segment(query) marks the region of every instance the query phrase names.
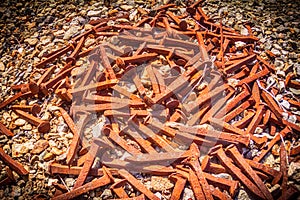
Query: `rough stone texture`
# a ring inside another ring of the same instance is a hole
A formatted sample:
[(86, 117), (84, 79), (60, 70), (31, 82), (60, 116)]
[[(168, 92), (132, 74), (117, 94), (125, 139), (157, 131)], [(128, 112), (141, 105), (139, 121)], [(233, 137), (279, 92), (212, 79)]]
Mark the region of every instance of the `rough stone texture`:
[[(93, 17), (106, 17), (113, 10), (134, 10), (138, 5), (148, 11), (153, 9), (152, 1), (114, 1), (110, 3), (106, 1), (102, 2), (78, 0), (64, 1), (46, 1), (42, 0), (36, 1), (7, 0), (1, 3), (0, 10), (0, 99), (0, 103), (14, 92), (10, 91), (10, 86), (27, 82), (30, 78), (30, 74), (34, 71), (34, 78), (38, 79), (41, 75), (40, 71), (32, 68), (33, 64), (39, 62), (42, 57), (50, 52), (63, 46), (73, 36), (82, 30), (92, 28), (86, 23)], [(223, 24), (240, 30), (243, 35), (248, 33), (244, 26), (246, 21), (251, 23), (253, 34), (260, 38), (261, 44), (255, 49), (263, 57), (267, 57), (265, 51), (269, 50), (277, 56), (274, 60), (279, 76), (284, 68), (293, 68), (300, 76), (300, 48), (299, 33), (300, 1), (284, 0), (252, 0), (248, 1), (232, 0), (206, 0), (203, 4), (204, 11), (211, 17), (217, 21), (221, 15)], [(19, 198), (28, 200), (37, 194), (43, 194), (50, 197), (54, 194), (53, 186), (48, 185), (49, 177), (47, 170), (48, 163), (63, 156), (73, 136), (69, 131), (62, 128), (53, 129), (58, 131), (42, 135), (31, 129), (22, 125), (26, 124), (12, 112), (2, 109), (0, 113), (0, 120), (13, 130), (16, 136), (12, 139), (0, 136), (1, 147), (15, 159), (22, 163), (31, 172), (25, 183), (20, 176), (16, 178), (18, 184), (13, 186), (9, 185), (0, 188), (0, 199), (7, 199)], [(290, 165), (289, 172), (294, 182), (299, 184), (299, 165), (293, 162)], [(185, 187), (183, 199), (194, 199), (192, 190)], [(68, 187), (72, 187), (76, 180), (72, 177), (65, 177), (65, 182)], [(52, 146), (56, 145), (55, 149), (48, 149), (48, 140), (53, 140)], [(54, 128), (60, 124), (59, 119), (52, 119)], [(102, 197), (106, 196), (111, 197), (110, 190), (104, 190)], [(276, 166), (276, 159), (268, 159), (271, 165)], [(5, 166), (1, 162), (1, 173), (4, 173)], [(51, 102), (56, 98), (49, 98), (44, 102)], [(138, 22), (133, 13), (131, 19)], [(55, 110), (49, 110), (54, 117)], [(185, 1), (173, 1), (180, 4)], [(137, 88), (130, 88), (131, 92)], [(240, 48), (244, 45), (239, 42)], [(25, 103), (30, 103), (30, 98)], [(64, 136), (61, 132), (67, 132)], [(155, 184), (162, 182), (157, 180)], [(102, 192), (96, 192), (100, 196)], [(241, 192), (240, 197), (245, 195)], [(295, 94), (300, 94), (297, 90)]]

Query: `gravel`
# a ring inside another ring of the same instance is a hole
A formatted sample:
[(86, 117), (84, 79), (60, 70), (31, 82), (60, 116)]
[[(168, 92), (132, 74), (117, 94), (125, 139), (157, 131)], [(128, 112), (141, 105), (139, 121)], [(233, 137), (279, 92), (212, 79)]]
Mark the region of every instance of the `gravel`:
[[(42, 56), (65, 45), (69, 39), (87, 29), (89, 20), (104, 17), (115, 10), (124, 11), (134, 11), (139, 6), (149, 10), (153, 9), (152, 1), (112, 1), (114, 3), (77, 0), (67, 1), (63, 0), (55, 1), (15, 1), (8, 0), (1, 2), (0, 13), (0, 103), (14, 93), (9, 86), (27, 82), (30, 78), (33, 71), (36, 79), (44, 72), (40, 69), (33, 69), (34, 64), (39, 62)], [(246, 27), (247, 23), (251, 25), (253, 34), (259, 38), (261, 43), (256, 50), (262, 57), (270, 59), (278, 71), (277, 76), (285, 76), (284, 71), (291, 68), (300, 74), (300, 42), (299, 38), (300, 28), (300, 1), (284, 0), (252, 0), (246, 1), (232, 0), (206, 0), (203, 4), (204, 11), (216, 21), (221, 19), (223, 24), (237, 29), (244, 35), (248, 34)], [(52, 184), (47, 183), (52, 181), (46, 167), (49, 163), (64, 156), (73, 135), (67, 132), (66, 126), (56, 114), (57, 110), (45, 108), (42, 117), (52, 119), (53, 129), (47, 134), (40, 134), (29, 125), (9, 110), (5, 109), (0, 111), (0, 120), (16, 134), (12, 139), (8, 139), (4, 136), (0, 136), (0, 142), (3, 149), (30, 171), (29, 177), (24, 181), (22, 177), (15, 176), (17, 184), (0, 186), (0, 199), (28, 199), (39, 194), (48, 197), (53, 196), (55, 190)], [(292, 162), (289, 169), (291, 180), (299, 184), (299, 164)], [(74, 177), (65, 177), (64, 182), (68, 187), (72, 187), (75, 181)], [(185, 188), (183, 199), (193, 198), (192, 190)], [(38, 103), (45, 104), (54, 104), (58, 100), (53, 97)], [(109, 190), (104, 190), (100, 197), (104, 198), (113, 198)], [(271, 156), (267, 160), (271, 166), (277, 161)], [(5, 165), (0, 164), (1, 174), (5, 173)], [(238, 196), (242, 199), (250, 198), (242, 193)], [(269, 50), (276, 56), (270, 56), (265, 52)], [(31, 98), (22, 103), (34, 103)], [(183, 4), (184, 2), (174, 0), (175, 3)], [(242, 47), (244, 43), (239, 43), (235, 45)], [(133, 12), (131, 19), (136, 22)], [(59, 134), (63, 132), (63, 137)]]

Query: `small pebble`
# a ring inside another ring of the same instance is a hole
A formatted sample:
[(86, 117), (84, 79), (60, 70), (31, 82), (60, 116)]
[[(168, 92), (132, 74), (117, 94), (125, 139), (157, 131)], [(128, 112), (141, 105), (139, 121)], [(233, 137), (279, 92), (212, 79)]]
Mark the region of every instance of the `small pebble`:
[(29, 45), (34, 46), (40, 41), (36, 38), (28, 38), (23, 41), (27, 42)]
[(265, 32), (266, 35), (271, 35), (272, 33), (273, 32), (268, 30), (266, 31)]
[(25, 130), (29, 131), (32, 130), (32, 125), (31, 124), (27, 124), (23, 126), (22, 129)]
[(49, 142), (46, 140), (40, 140), (36, 142), (32, 151), (30, 152), (33, 154), (39, 154), (43, 151), (49, 146)]
[(13, 144), (12, 147), (12, 157), (14, 158), (24, 156), (22, 155), (26, 153), (29, 152), (29, 149), (27, 145), (26, 144), (26, 143), (22, 144)]
[(66, 31), (65, 34), (63, 38), (64, 40), (68, 40), (76, 33), (78, 33), (81, 28), (77, 26), (73, 26), (69, 28), (70, 29)]
[(277, 56), (280, 56), (281, 54), (280, 50), (273, 48), (272, 47), (271, 52)]
[(21, 126), (25, 125), (26, 121), (26, 120), (20, 118), (18, 119), (13, 123), (17, 126)]
[(44, 161), (49, 161), (53, 159), (55, 157), (54, 154), (50, 153), (46, 153), (43, 158)]
[(65, 180), (64, 180), (66, 185), (69, 187), (72, 187), (75, 183), (76, 180), (72, 178), (65, 178)]
[(52, 147), (51, 149), (51, 153), (52, 153), (57, 156), (62, 154), (64, 152), (56, 147)]
[(100, 16), (102, 11), (100, 10), (98, 11), (88, 11), (87, 16), (90, 17), (99, 17)]
[(134, 6), (126, 5), (121, 5), (120, 8), (126, 11), (128, 11), (132, 9), (133, 7)]
[(105, 189), (101, 195), (100, 198), (103, 199), (108, 199), (113, 198), (112, 191), (109, 189)]
[(3, 62), (0, 62), (0, 71), (4, 71), (5, 70), (5, 66)]

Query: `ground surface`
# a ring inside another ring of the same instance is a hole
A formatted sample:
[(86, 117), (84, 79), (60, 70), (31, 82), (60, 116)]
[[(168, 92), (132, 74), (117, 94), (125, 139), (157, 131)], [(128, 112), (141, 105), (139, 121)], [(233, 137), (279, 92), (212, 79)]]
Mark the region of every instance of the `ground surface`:
[[(109, 3), (108, 2), (82, 1), (77, 1), (6, 1), (0, 3), (0, 102), (13, 93), (9, 86), (27, 82), (33, 70), (33, 65), (38, 62), (43, 55), (58, 46), (62, 46), (67, 43), (72, 35), (80, 30), (89, 28), (87, 24), (91, 18), (106, 17), (107, 13), (114, 9), (126, 11), (126, 7), (120, 8), (120, 5), (130, 5), (134, 9), (140, 6), (151, 11), (153, 1), (121, 1)], [(203, 3), (203, 10), (212, 18), (217, 21), (222, 17), (223, 24), (241, 31), (245, 30), (244, 22), (249, 22), (252, 28), (253, 34), (260, 38), (261, 44), (254, 49), (263, 57), (267, 57), (266, 50), (272, 52), (275, 56), (269, 59), (276, 65), (277, 72), (276, 76), (270, 77), (270, 81), (287, 76), (284, 71), (292, 68), (300, 77), (300, 43), (299, 39), (300, 29), (300, 1), (274, 1), (270, 0), (258, 1), (228, 1), (208, 0)], [(73, 134), (67, 134), (60, 135), (55, 132), (43, 135), (33, 130), (31, 125), (19, 119), (9, 110), (5, 109), (0, 111), (1, 121), (16, 134), (12, 139), (0, 134), (0, 143), (2, 148), (15, 159), (22, 163), (29, 171), (29, 176), (24, 179), (16, 176), (16, 184), (0, 187), (0, 199), (28, 199), (35, 194), (42, 194), (46, 197), (53, 195), (55, 191), (51, 183), (63, 179), (67, 187), (72, 187), (75, 181), (76, 176), (50, 176), (47, 171), (48, 164), (55, 159), (63, 159)], [(47, 139), (49, 147), (39, 155), (31, 154), (34, 144), (38, 141), (43, 142)], [(299, 184), (299, 165), (290, 163), (294, 168), (290, 168), (291, 180)], [(85, 198), (99, 199), (100, 189), (89, 193)], [(55, 120), (52, 125), (61, 130), (65, 127), (61, 121)], [(42, 99), (38, 102), (46, 106), (49, 101), (55, 103), (56, 99)], [(0, 180), (6, 176), (5, 165), (1, 164)], [(55, 115), (55, 111), (43, 114), (43, 120)], [(101, 198), (111, 198), (109, 194), (102, 193)], [(294, 94), (299, 95), (300, 90), (291, 90)], [(276, 162), (274, 158), (269, 161), (276, 167)], [(239, 199), (248, 198), (240, 194)], [(37, 77), (41, 76), (36, 72)]]

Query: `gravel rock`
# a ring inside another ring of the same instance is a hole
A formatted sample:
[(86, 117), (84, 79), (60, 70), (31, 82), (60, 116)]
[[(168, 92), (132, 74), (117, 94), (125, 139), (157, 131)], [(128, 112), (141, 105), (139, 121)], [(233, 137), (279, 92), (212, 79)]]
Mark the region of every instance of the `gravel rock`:
[(273, 43), (273, 47), (278, 50), (281, 50), (282, 49), (279, 45), (275, 43), (274, 45)]
[(237, 199), (242, 200), (247, 200), (252, 199), (244, 189), (239, 189), (237, 197)]
[(55, 156), (54, 154), (50, 152), (51, 153), (46, 153), (43, 158), (44, 161), (48, 161), (52, 160)]
[(4, 71), (5, 70), (5, 66), (3, 62), (0, 62), (0, 71)]
[(76, 180), (72, 178), (65, 178), (65, 180), (64, 180), (66, 185), (69, 187), (73, 187), (74, 183), (75, 185)]
[(241, 41), (239, 41), (235, 42), (235, 44), (236, 48), (240, 49), (244, 47), (244, 46), (247, 44)]
[(245, 35), (245, 36), (249, 35), (249, 33), (247, 29), (247, 27), (246, 29), (243, 25), (241, 28), (241, 35)]
[(62, 154), (64, 152), (56, 147), (52, 147), (54, 148), (51, 148), (51, 153), (52, 153), (57, 156)]
[(27, 124), (23, 126), (22, 129), (28, 131), (32, 130), (32, 125), (31, 124)]
[(6, 135), (0, 135), (0, 143), (5, 143), (9, 140), (8, 139)]
[(65, 31), (63, 30), (59, 30), (57, 31), (56, 31), (52, 34), (56, 37), (59, 38), (63, 38)]
[(109, 199), (113, 198), (112, 191), (109, 189), (105, 189), (101, 195), (100, 198), (103, 199)]
[(264, 33), (267, 35), (271, 35), (272, 33), (273, 32), (268, 30)]
[(12, 157), (14, 158), (24, 156), (22, 155), (26, 153), (29, 152), (29, 148), (26, 143), (24, 144), (13, 144), (12, 147)]
[(19, 197), (21, 194), (21, 188), (18, 186), (12, 186), (12, 191), (11, 195), (14, 197)]
[(192, 190), (188, 188), (184, 188), (183, 194), (183, 198), (181, 199), (186, 200), (195, 200), (194, 194)]
[(151, 178), (150, 187), (155, 191), (162, 191), (170, 189), (175, 186), (174, 185), (168, 178), (166, 178), (158, 176), (152, 176)]
[(73, 134), (71, 133), (69, 133), (65, 135), (65, 138), (70, 139), (74, 138), (73, 137)]
[(272, 47), (271, 51), (274, 55), (278, 56), (282, 55), (281, 54), (280, 50), (273, 48)]
[(78, 33), (81, 28), (78, 26), (71, 26), (73, 27), (69, 27), (71, 28), (65, 32), (63, 39), (65, 40), (69, 40), (74, 34)]
[(30, 152), (33, 154), (39, 154), (43, 151), (49, 146), (49, 142), (46, 140), (40, 140), (36, 142), (32, 151)]
[(26, 120), (20, 118), (18, 119), (13, 123), (17, 126), (21, 126), (25, 125), (26, 121)]
[(276, 68), (279, 69), (283, 69), (284, 65), (284, 62), (280, 60), (275, 60), (275, 64), (274, 62)]
[(288, 169), (288, 176), (292, 178), (290, 179), (292, 179), (298, 182), (299, 184), (300, 180), (300, 163), (298, 162), (291, 162)]
[(123, 10), (128, 11), (132, 9), (134, 7), (130, 5), (122, 5), (119, 7)]
[(48, 24), (52, 23), (55, 19), (56, 18), (50, 15), (48, 15), (44, 21), (45, 24)]
[(101, 16), (101, 12), (103, 11), (98, 10), (100, 11), (88, 11), (87, 14), (88, 17), (97, 17)]
[(47, 45), (48, 44), (52, 41), (52, 37), (50, 36), (42, 36), (40, 39), (40, 40), (43, 45)]
[(40, 41), (36, 38), (29, 38), (27, 39), (23, 40), (29, 44), (29, 45), (34, 46)]
[(11, 154), (11, 149), (9, 145), (5, 145), (2, 147), (4, 151), (8, 154)]

